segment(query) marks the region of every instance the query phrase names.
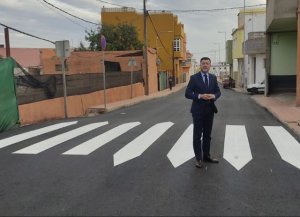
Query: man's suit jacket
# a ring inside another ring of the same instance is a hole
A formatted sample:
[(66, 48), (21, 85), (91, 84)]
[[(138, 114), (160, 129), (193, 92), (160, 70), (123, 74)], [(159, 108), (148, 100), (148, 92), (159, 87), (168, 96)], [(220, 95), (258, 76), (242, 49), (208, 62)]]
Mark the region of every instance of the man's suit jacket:
[[(201, 73), (199, 72), (198, 74), (192, 75), (186, 89), (185, 96), (186, 98), (191, 99), (193, 100), (191, 108), (191, 112), (194, 117), (203, 115), (204, 107), (208, 104), (210, 104), (212, 111), (216, 113), (217, 112), (216, 108), (214, 104), (214, 101), (218, 99), (220, 97), (221, 93), (218, 85), (216, 76), (208, 73), (209, 77), (209, 87), (207, 88), (203, 80)], [(213, 100), (208, 101), (203, 99), (199, 99), (198, 96), (200, 94), (214, 94), (216, 98)]]

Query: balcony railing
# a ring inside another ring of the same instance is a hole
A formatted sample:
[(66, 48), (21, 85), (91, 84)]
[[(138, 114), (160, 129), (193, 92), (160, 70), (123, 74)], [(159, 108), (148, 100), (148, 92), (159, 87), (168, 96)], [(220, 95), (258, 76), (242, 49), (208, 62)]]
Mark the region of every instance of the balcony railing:
[(104, 12), (133, 12), (137, 11), (133, 8), (129, 7), (124, 7), (120, 8), (101, 8), (101, 11)]
[(191, 67), (191, 61), (182, 61), (181, 63), (181, 67)]
[(245, 41), (244, 48), (244, 53), (248, 55), (251, 54), (262, 54), (266, 53), (266, 38), (264, 37), (259, 37), (261, 38), (257, 38), (247, 39), (249, 40)]
[(249, 32), (248, 35), (248, 39), (252, 39), (265, 38), (265, 32)]

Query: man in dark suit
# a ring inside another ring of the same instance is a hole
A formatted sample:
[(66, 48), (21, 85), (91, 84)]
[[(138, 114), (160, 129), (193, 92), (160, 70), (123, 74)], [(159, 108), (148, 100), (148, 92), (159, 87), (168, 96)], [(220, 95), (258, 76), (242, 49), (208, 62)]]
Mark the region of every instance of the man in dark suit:
[(217, 113), (217, 109), (214, 103), (221, 95), (220, 89), (219, 89), (216, 76), (212, 74), (208, 74), (211, 66), (211, 60), (207, 57), (203, 57), (200, 61), (200, 65), (201, 71), (191, 76), (185, 93), (185, 97), (193, 100), (191, 108), (191, 112), (192, 114), (194, 127), (193, 134), (193, 145), (195, 156), (197, 162), (195, 166), (199, 168), (203, 167), (203, 162), (218, 163), (218, 160), (211, 157), (210, 154), (210, 146), (212, 126), (213, 126), (214, 113)]

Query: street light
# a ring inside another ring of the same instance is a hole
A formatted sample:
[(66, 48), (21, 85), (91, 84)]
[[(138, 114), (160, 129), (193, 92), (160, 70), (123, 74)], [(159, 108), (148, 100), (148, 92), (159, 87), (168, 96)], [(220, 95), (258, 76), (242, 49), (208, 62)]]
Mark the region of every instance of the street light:
[(224, 58), (224, 62), (226, 62), (226, 43), (227, 39), (226, 35), (226, 31), (218, 31), (218, 33), (224, 33), (225, 39), (225, 45)]

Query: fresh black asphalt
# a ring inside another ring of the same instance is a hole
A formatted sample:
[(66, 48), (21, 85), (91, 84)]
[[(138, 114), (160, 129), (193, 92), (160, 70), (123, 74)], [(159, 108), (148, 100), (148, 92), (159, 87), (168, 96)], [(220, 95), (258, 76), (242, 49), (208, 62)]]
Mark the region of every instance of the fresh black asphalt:
[[(175, 169), (168, 159), (167, 154), (185, 130), (193, 121), (189, 112), (191, 101), (184, 98), (184, 89), (165, 97), (156, 99), (94, 117), (89, 117), (52, 121), (11, 130), (0, 134), (0, 139), (57, 123), (73, 120), (78, 120), (78, 124), (74, 125), (26, 140), (4, 148), (0, 149), (0, 216), (71, 216), (109, 216), (113, 215), (128, 216), (155, 216), (160, 215), (175, 216), (224, 216), (228, 215), (247, 216), (271, 216), (276, 215), (285, 216), (300, 215), (300, 170), (282, 160), (275, 147), (262, 126), (283, 126), (280, 122), (253, 101), (249, 95), (222, 88), (222, 95), (217, 104), (219, 112), (215, 117), (211, 153), (220, 159), (220, 164), (205, 164), (205, 168), (199, 169), (195, 168), (193, 158)], [(225, 125), (245, 125), (253, 158), (245, 167), (238, 171), (222, 158), (224, 147)], [(171, 121), (175, 124), (169, 129), (139, 157), (114, 167), (112, 155), (156, 123)], [(37, 142), (88, 124), (109, 120), (109, 124), (77, 137), (36, 155), (11, 154), (13, 152)], [(61, 155), (66, 151), (85, 141), (122, 124), (139, 120), (142, 124), (130, 130), (126, 133), (86, 156), (75, 156)], [(298, 141), (296, 135), (289, 131)]]

